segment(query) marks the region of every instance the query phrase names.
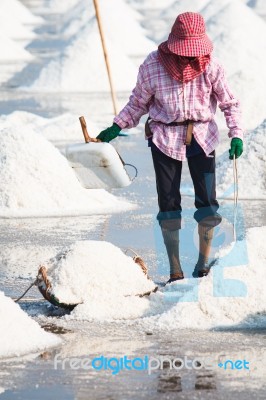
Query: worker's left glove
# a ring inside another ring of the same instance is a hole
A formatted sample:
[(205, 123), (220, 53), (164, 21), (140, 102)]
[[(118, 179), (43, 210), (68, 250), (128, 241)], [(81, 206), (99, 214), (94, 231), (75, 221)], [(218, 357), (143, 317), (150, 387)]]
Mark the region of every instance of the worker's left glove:
[(103, 142), (109, 142), (114, 139), (118, 136), (121, 129), (116, 123), (112, 123), (114, 124), (110, 127), (100, 132), (100, 133), (97, 137), (97, 139), (99, 139)]
[(232, 160), (235, 154), (235, 158), (239, 158), (243, 152), (243, 143), (242, 139), (238, 138), (233, 138), (231, 141), (231, 147), (229, 151), (229, 159), (231, 159)]

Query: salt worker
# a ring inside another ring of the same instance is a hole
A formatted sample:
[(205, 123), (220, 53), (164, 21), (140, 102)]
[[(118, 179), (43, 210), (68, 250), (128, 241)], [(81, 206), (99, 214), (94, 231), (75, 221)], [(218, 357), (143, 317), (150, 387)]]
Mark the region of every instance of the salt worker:
[(215, 149), (219, 142), (219, 132), (214, 118), (218, 104), (224, 115), (229, 132), (230, 141), (229, 159), (240, 157), (243, 151), (243, 130), (241, 126), (241, 113), (239, 103), (228, 85), (222, 65), (212, 56), (213, 44), (207, 35), (203, 17), (199, 13), (187, 12), (177, 16), (167, 40), (160, 44), (157, 50), (150, 53), (140, 67), (136, 83), (128, 102), (114, 119), (112, 126), (100, 132), (97, 138), (104, 142), (108, 142), (117, 137), (121, 129), (136, 127), (143, 115), (149, 114), (145, 127), (146, 138), (150, 147), (155, 171), (159, 210), (157, 218), (160, 225), (170, 264), (170, 277), (167, 284), (184, 278), (179, 256), (179, 231), (181, 227), (181, 203), (180, 186), (182, 162), (187, 160), (194, 188), (196, 209), (194, 217), (198, 225), (199, 245), (199, 253), (192, 277), (205, 277), (210, 271), (209, 259), (214, 229), (221, 221), (221, 216), (218, 212), (219, 205), (216, 196), (215, 165)]

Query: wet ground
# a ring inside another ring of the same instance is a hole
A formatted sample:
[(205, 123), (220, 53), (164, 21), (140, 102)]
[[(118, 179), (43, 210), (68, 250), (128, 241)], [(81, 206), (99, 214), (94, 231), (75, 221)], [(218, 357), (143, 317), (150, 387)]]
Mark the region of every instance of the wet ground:
[[(44, 301), (34, 287), (21, 302), (21, 307), (47, 330), (59, 335), (64, 341), (63, 345), (59, 348), (42, 353), (0, 362), (0, 386), (6, 390), (0, 395), (1, 400), (36, 399), (92, 399), (96, 400), (149, 399), (265, 399), (266, 393), (265, 348), (266, 326), (245, 329), (238, 327), (208, 331), (180, 330), (169, 332), (146, 331), (134, 321), (124, 321), (109, 323), (67, 321), (61, 311), (54, 308)], [(156, 222), (157, 202), (151, 157), (142, 137), (142, 125), (129, 138), (120, 138), (116, 146), (124, 159), (138, 168), (138, 177), (129, 188), (114, 191), (115, 195), (123, 196), (138, 204), (138, 209), (123, 214), (65, 218), (19, 219), (0, 219), (0, 289), (15, 299), (28, 287), (37, 273), (38, 263), (42, 258), (54, 255), (58, 248), (78, 240), (92, 239), (109, 241), (123, 249), (132, 248), (144, 258), (149, 267), (149, 273), (155, 281), (166, 280), (168, 272), (167, 262)], [(0, 106), (3, 114), (18, 109), (37, 113), (46, 116), (59, 115), (66, 111), (79, 115), (91, 112), (97, 122), (104, 123), (113, 117), (109, 95), (90, 94), (86, 95), (76, 94), (49, 97), (38, 94), (17, 93), (13, 88), (22, 76), (18, 76), (0, 92)], [(107, 357), (164, 357), (195, 360), (208, 357), (215, 366), (211, 369), (195, 369), (181, 368), (180, 359), (176, 369), (165, 368), (149, 372), (123, 370), (114, 376), (110, 370), (71, 369), (68, 363), (63, 370), (60, 366), (55, 370), (55, 356), (61, 359), (77, 357), (83, 359), (102, 356)], [(182, 233), (181, 258), (185, 271), (189, 276), (193, 268), (196, 254), (190, 252), (191, 234), (195, 229), (193, 198), (183, 195), (183, 212), (186, 224)], [(266, 225), (265, 201), (240, 201), (237, 231), (239, 239), (243, 236), (248, 227)], [(250, 364), (250, 370), (224, 370), (217, 366), (220, 358), (247, 360)], [(232, 223), (233, 209), (231, 200), (221, 200), (221, 209), (224, 219)], [(187, 168), (184, 164), (183, 185), (190, 184)], [(217, 155), (226, 149), (227, 143), (223, 140)], [(126, 100), (125, 94), (121, 93), (119, 97), (121, 104)], [(43, 47), (42, 53), (48, 55), (50, 50)], [(37, 52), (38, 47), (36, 43), (31, 45)], [(33, 6), (39, 2), (27, 1)], [(59, 148), (64, 147), (63, 139)]]
[[(0, 386), (7, 389), (0, 397), (4, 399), (46, 399), (53, 398), (76, 399), (138, 399), (142, 398), (157, 399), (225, 399), (229, 397), (248, 399), (265, 399), (265, 391), (263, 373), (265, 374), (265, 347), (266, 329), (262, 327), (244, 330), (236, 327), (231, 330), (203, 331), (184, 330), (162, 333), (154, 331), (146, 331), (133, 321), (106, 323), (67, 321), (60, 311), (45, 303), (36, 289), (32, 289), (27, 296), (27, 301), (21, 301), (21, 307), (36, 319), (45, 329), (61, 336), (65, 342), (61, 348), (24, 358), (0, 362)], [(141, 135), (136, 135), (129, 138), (122, 138), (119, 147), (124, 158), (138, 167), (139, 175), (129, 188), (114, 191), (119, 195), (125, 196), (138, 204), (139, 209), (116, 215), (90, 216), (86, 217), (37, 219), (1, 220), (1, 255), (0, 272), (1, 280), (0, 289), (12, 297), (17, 297), (31, 282), (37, 271), (36, 257), (55, 254), (56, 249), (77, 240), (92, 239), (110, 241), (123, 249), (132, 248), (144, 258), (149, 267), (149, 274), (157, 281), (166, 280), (168, 272), (167, 264), (155, 218), (157, 210), (155, 186), (150, 155)], [(245, 359), (252, 363), (252, 371), (223, 371), (218, 368), (210, 370), (192, 370), (183, 368), (177, 371), (166, 368), (154, 371), (150, 375), (145, 371), (122, 371), (116, 375), (112, 375), (111, 371), (73, 370), (67, 364), (65, 370), (54, 368), (54, 358), (57, 354), (59, 358), (70, 357), (93, 358), (102, 355), (106, 357), (155, 357), (161, 356), (196, 359), (200, 357), (210, 357), (216, 365), (220, 355), (229, 359)], [(193, 217), (193, 198), (183, 196), (183, 201), (185, 217), (188, 227), (184, 229), (181, 258), (185, 272), (190, 276), (194, 261), (188, 251), (190, 234), (195, 227)], [(243, 208), (245, 217), (238, 229), (238, 234), (242, 236), (244, 229), (243, 221), (247, 227), (265, 225), (265, 218), (261, 214), (262, 202), (240, 202), (239, 207)], [(231, 206), (225, 210), (225, 218), (232, 221)], [(184, 180), (189, 182), (189, 176), (184, 169)], [(227, 206), (233, 201), (226, 201)]]

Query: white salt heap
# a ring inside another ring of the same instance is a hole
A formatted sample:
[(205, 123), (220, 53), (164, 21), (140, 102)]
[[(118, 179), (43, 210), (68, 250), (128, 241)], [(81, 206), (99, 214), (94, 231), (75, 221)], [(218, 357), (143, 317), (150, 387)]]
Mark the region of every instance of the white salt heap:
[[(160, 0), (127, 0), (128, 3), (137, 8), (147, 10), (145, 9), (152, 10), (156, 9), (161, 10), (162, 8), (162, 1)], [(174, 0), (164, 0), (163, 7), (166, 8), (171, 6), (174, 2)]]
[[(209, 1), (211, 2), (201, 11), (206, 21), (207, 31), (214, 44), (214, 54), (223, 65), (231, 88), (235, 95), (240, 101), (242, 110), (244, 126), (247, 129), (252, 129), (262, 122), (265, 117), (265, 85), (262, 83), (266, 81), (266, 69), (260, 67), (266, 63), (266, 46), (265, 42), (266, 32), (266, 23), (248, 7), (239, 0), (222, 0), (218, 2)], [(252, 27), (252, 29), (247, 29), (247, 27)]]
[(1, 33), (2, 32), (0, 29), (0, 41), (1, 61), (4, 62), (25, 61), (29, 61), (33, 59), (33, 56), (27, 51), (26, 51), (22, 45), (11, 39), (8, 36)]
[[(184, 2), (180, 0), (167, 2), (159, 16), (158, 12), (159, 2), (148, 2), (115, 0), (111, 2), (100, 1), (100, 6), (115, 89), (119, 91), (131, 91), (135, 85), (137, 74), (137, 67), (148, 53), (156, 48), (155, 44), (146, 37), (147, 33), (140, 25), (150, 29), (150, 37), (163, 39), (169, 32), (176, 15), (186, 10), (199, 12), (204, 16), (208, 33), (214, 44), (214, 54), (223, 64), (230, 86), (236, 97), (240, 99), (243, 112), (243, 126), (247, 129), (252, 129), (260, 123), (265, 118), (264, 103), (264, 85), (260, 83), (266, 81), (266, 70), (259, 66), (265, 65), (266, 58), (265, 46), (266, 22), (253, 11), (260, 2), (248, 2), (249, 7), (241, 0), (222, 0), (218, 2), (203, 0)], [(21, 89), (33, 91), (96, 92), (109, 91), (109, 86), (94, 9), (91, 1), (69, 1), (63, 4), (65, 14), (60, 28), (60, 32), (65, 44), (60, 50), (59, 56), (53, 59), (41, 69), (39, 76), (27, 87), (21, 85)], [(157, 9), (157, 16), (146, 18), (144, 12)], [(218, 121), (221, 128), (225, 128), (224, 117), (218, 112)], [(143, 9), (142, 22), (137, 12), (132, 10), (132, 6), (139, 9)], [(64, 12), (60, 3), (55, 3), (55, 12)], [(118, 8), (120, 12), (112, 12)], [(253, 29), (246, 29), (247, 25)], [(119, 18), (122, 13), (123, 19)]]
[[(186, 279), (178, 283), (174, 283), (147, 297), (140, 298), (135, 294), (140, 294), (154, 289), (154, 283), (146, 278), (138, 265), (118, 248), (107, 242), (87, 241), (78, 242), (62, 251), (49, 263), (50, 267), (48, 274), (53, 286), (53, 292), (60, 301), (72, 304), (83, 302), (77, 306), (67, 318), (89, 320), (115, 320), (124, 319), (129, 320), (136, 319), (135, 323), (142, 325), (147, 329), (175, 330), (185, 328), (207, 329), (219, 326), (241, 324), (253, 324), (259, 327), (265, 313), (266, 295), (265, 291), (261, 290), (261, 284), (266, 278), (265, 264), (266, 260), (266, 250), (264, 239), (266, 232), (266, 227), (248, 229), (246, 241), (240, 241), (221, 249), (217, 255), (219, 261), (208, 276), (202, 279)], [(237, 292), (240, 287), (241, 291)]]
[(168, 8), (162, 11), (161, 15), (162, 17), (166, 17), (174, 21), (177, 16), (178, 15), (185, 12), (193, 12), (200, 13), (201, 11), (206, 5), (209, 1), (210, 0), (186, 0), (185, 2), (182, 0), (177, 0), (172, 3)]
[[(112, 2), (100, 0), (100, 4), (102, 12), (103, 25), (105, 28), (105, 32), (108, 43), (115, 42), (121, 46), (121, 50), (128, 56), (141, 56), (145, 57), (150, 52), (156, 49), (155, 43), (146, 37), (147, 32), (140, 25), (139, 20), (141, 19), (141, 15), (128, 6), (124, 0), (112, 0)], [(119, 12), (114, 12), (114, 10), (119, 10)], [(124, 18), (120, 18), (122, 14)]]
[(16, 357), (24, 355), (29, 353), (38, 352), (52, 346), (57, 346), (61, 344), (61, 339), (50, 333), (45, 332), (40, 326), (23, 311), (21, 309), (13, 300), (5, 296), (3, 292), (0, 292), (0, 313), (1, 329), (0, 336), (1, 334), (0, 347), (0, 358)]
[[(45, 138), (54, 143), (60, 142), (64, 144), (69, 142), (82, 143), (84, 140), (79, 120), (77, 115), (70, 113), (65, 113), (53, 118), (43, 117), (29, 112), (21, 111), (15, 111), (10, 114), (0, 116), (0, 122), (7, 123), (19, 132), (22, 125), (24, 131), (30, 130), (38, 134), (42, 134)], [(86, 122), (88, 131), (91, 136), (94, 137), (101, 131), (98, 125), (91, 121), (90, 116), (86, 117)]]
[(140, 267), (134, 262), (132, 258), (124, 254), (121, 250), (110, 243), (106, 242), (90, 241), (80, 241), (65, 249), (48, 263), (49, 267), (48, 274), (53, 286), (53, 294), (62, 302), (70, 304), (84, 303), (77, 306), (72, 313), (70, 318), (81, 319), (101, 319), (105, 320), (114, 319), (128, 319), (138, 317), (141, 312), (148, 308), (149, 300), (135, 296), (155, 289), (154, 283), (145, 276)]
[(265, 0), (246, 0), (247, 5), (250, 7), (260, 15), (264, 17), (266, 16), (266, 4)]
[(0, 8), (1, 14), (7, 16), (5, 17), (10, 18), (12, 17), (20, 22), (24, 24), (32, 25), (36, 25), (42, 23), (43, 19), (40, 17), (34, 15), (30, 12), (26, 6), (24, 6), (22, 2), (18, 0), (1, 0), (0, 4)]
[[(266, 155), (265, 151), (266, 145), (266, 119), (254, 132), (253, 132), (246, 137), (244, 143), (244, 154), (237, 160), (238, 174), (238, 185), (239, 197), (242, 199), (266, 199)], [(217, 173), (218, 197), (233, 197), (233, 162), (228, 157), (228, 151), (217, 161)]]
[(60, 12), (64, 13), (68, 11), (74, 7), (79, 3), (80, 3), (80, 0), (64, 0), (64, 2), (63, 2), (60, 0), (50, 0), (46, 1), (46, 9), (53, 11), (51, 12), (56, 12), (60, 13)]
[(86, 190), (80, 184), (64, 156), (49, 142), (40, 134), (35, 133), (29, 126), (25, 129), (21, 126), (19, 130), (9, 123), (5, 123), (1, 129), (0, 154), (0, 215), (5, 217), (18, 216), (37, 216), (93, 214), (119, 211), (129, 209), (129, 204), (119, 200), (104, 190)]
[(71, 38), (73, 39), (75, 35), (82, 31), (84, 27), (91, 23), (91, 21), (94, 17), (95, 13), (92, 4), (91, 0), (73, 0), (69, 2), (57, 2), (51, 1), (49, 9), (45, 8), (45, 13), (50, 9), (51, 13), (57, 12), (59, 15), (63, 14), (64, 16), (62, 20), (60, 20), (60, 24), (57, 24), (58, 33), (63, 40), (65, 44), (60, 46), (61, 54), (65, 49), (71, 42)]
[[(15, 18), (5, 14), (0, 14), (0, 19), (1, 33), (12, 39), (16, 39), (20, 41), (20, 42), (23, 41), (23, 44), (26, 44), (37, 36), (32, 30), (30, 27), (26, 26), (18, 20)], [(0, 12), (1, 10), (1, 4), (0, 6)]]
[[(100, 39), (95, 21), (84, 28), (65, 50), (62, 56), (53, 60), (41, 70), (39, 77), (35, 80), (29, 88), (26, 87), (22, 88), (26, 90), (43, 91), (66, 91), (70, 92), (109, 91), (109, 86)], [(137, 68), (113, 41), (109, 46), (110, 54), (110, 60), (112, 67), (113, 80), (116, 90), (130, 90), (135, 84), (137, 73)]]
[[(63, 35), (75, 32), (76, 34), (68, 40), (59, 57), (53, 60), (41, 70), (39, 77), (29, 87), (30, 90), (47, 91), (67, 91), (76, 92), (99, 91), (109, 91), (109, 84), (98, 27), (94, 15), (94, 10), (91, 3), (86, 5), (87, 9), (78, 14), (84, 16), (69, 27), (68, 23), (63, 29)], [(132, 89), (135, 86), (138, 68), (130, 59), (129, 56), (143, 56), (155, 49), (154, 43), (145, 37), (145, 31), (141, 28), (134, 11), (121, 0), (115, 0), (111, 2), (100, 3), (107, 48), (112, 72), (115, 89), (120, 91)], [(113, 13), (114, 8), (119, 9), (119, 13)], [(81, 7), (82, 3), (78, 3), (77, 7)], [(83, 17), (88, 15), (87, 20)], [(124, 17), (121, 19), (121, 12)]]
[(34, 56), (24, 48), (28, 43), (36, 37), (36, 35), (33, 31), (36, 24), (40, 24), (44, 21), (42, 18), (34, 16), (19, 0), (0, 0), (0, 50), (1, 58), (0, 81), (0, 85), (8, 81), (15, 74), (23, 69), (26, 65), (25, 63), (34, 60)]

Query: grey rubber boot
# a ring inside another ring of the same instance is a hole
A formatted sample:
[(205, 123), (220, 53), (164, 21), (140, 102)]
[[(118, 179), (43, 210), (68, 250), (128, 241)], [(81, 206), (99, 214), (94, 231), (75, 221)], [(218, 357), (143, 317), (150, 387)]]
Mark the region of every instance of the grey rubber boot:
[(192, 274), (193, 277), (196, 278), (202, 277), (208, 275), (211, 265), (208, 264), (212, 241), (213, 238), (214, 228), (209, 226), (199, 224), (198, 226), (199, 240), (199, 254), (197, 263), (194, 270)]
[(179, 255), (179, 230), (174, 230), (174, 231), (163, 228), (161, 228), (163, 237), (167, 252), (170, 266), (170, 280), (167, 282), (170, 283), (176, 280), (182, 279), (184, 278), (183, 273), (180, 262)]

